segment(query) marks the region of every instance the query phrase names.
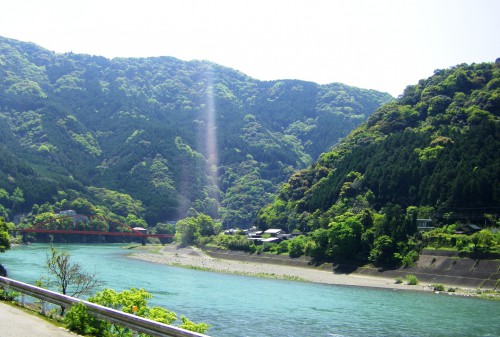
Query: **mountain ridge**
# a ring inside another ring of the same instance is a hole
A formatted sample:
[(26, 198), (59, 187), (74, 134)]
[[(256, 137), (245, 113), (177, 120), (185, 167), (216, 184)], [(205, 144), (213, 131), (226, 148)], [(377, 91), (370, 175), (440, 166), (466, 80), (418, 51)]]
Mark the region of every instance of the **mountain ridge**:
[[(181, 218), (191, 210), (222, 218), (224, 222), (249, 225), (258, 208), (269, 201), (277, 185), (296, 169), (304, 167), (337, 142), (383, 103), (392, 99), (390, 95), (336, 83), (323, 85), (297, 80), (275, 81), (257, 81), (240, 72), (205, 61), (182, 61), (172, 57), (136, 58), (107, 58), (73, 53), (57, 54), (32, 44), (0, 37), (0, 69), (3, 79), (0, 84), (0, 114), (3, 151), (10, 160), (1, 167), (3, 174), (0, 185), (11, 194), (17, 186), (24, 190), (26, 202), (15, 211), (30, 211), (30, 205), (86, 197), (99, 204), (98, 196), (89, 192), (88, 187), (97, 187), (130, 195), (143, 203), (144, 209), (138, 216), (145, 216), (150, 223)], [(246, 208), (235, 198), (237, 190), (243, 190), (251, 206)], [(57, 195), (66, 187), (77, 192), (62, 197)], [(24, 170), (10, 170), (9, 164), (20, 166)], [(126, 209), (117, 215), (126, 216)]]
[[(463, 64), (447, 69), (437, 70), (434, 75), (406, 88), (403, 95), (396, 100), (381, 107), (331, 151), (322, 154), (318, 160), (307, 168), (297, 171), (282, 187), (273, 203), (260, 210), (257, 221), (260, 228), (282, 228), (289, 231), (298, 230), (309, 234), (303, 243), (302, 252), (320, 260), (336, 260), (349, 259), (380, 264), (413, 264), (423, 246), (446, 247), (470, 254), (484, 254), (498, 250), (498, 234), (500, 194), (500, 58), (495, 63)], [(423, 234), (418, 231), (418, 218), (431, 219), (436, 230)], [(480, 225), (473, 228), (492, 227), (492, 231), (485, 229), (472, 236), (461, 235), (470, 232), (467, 224)]]

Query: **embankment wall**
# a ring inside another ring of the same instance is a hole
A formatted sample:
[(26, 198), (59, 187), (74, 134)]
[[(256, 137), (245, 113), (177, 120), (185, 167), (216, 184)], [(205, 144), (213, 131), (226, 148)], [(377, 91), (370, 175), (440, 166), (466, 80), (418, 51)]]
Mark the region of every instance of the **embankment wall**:
[(379, 268), (361, 267), (356, 270), (356, 273), (373, 276), (379, 276), (395, 278), (400, 277), (404, 278), (410, 274), (415, 275), (420, 281), (428, 283), (436, 283), (459, 287), (476, 288), (491, 290), (496, 289), (500, 275), (500, 260), (461, 258), (457, 254), (451, 253), (444, 253), (437, 251), (425, 251), (425, 249), (414, 267), (391, 269), (384, 270)]
[(415, 275), (421, 282), (430, 283), (440, 283), (449, 286), (472, 288), (479, 288), (487, 290), (498, 289), (498, 284), (500, 277), (500, 260), (461, 258), (456, 253), (427, 250), (423, 251), (414, 267), (387, 269), (370, 267), (338, 266), (331, 264), (325, 264), (319, 267), (312, 265), (309, 257), (291, 258), (285, 255), (265, 254), (254, 254), (238, 251), (227, 251), (206, 247), (202, 249), (212, 257), (216, 258), (252, 262), (273, 264), (329, 270), (340, 273), (348, 273), (352, 272), (357, 274), (389, 278), (404, 277), (410, 274)]

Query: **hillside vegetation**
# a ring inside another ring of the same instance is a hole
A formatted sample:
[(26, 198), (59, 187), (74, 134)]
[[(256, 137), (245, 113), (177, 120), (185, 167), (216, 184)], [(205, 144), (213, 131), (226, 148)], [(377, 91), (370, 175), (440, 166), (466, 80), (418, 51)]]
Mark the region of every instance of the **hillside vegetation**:
[(390, 95), (372, 90), (364, 90), (337, 83), (323, 85), (295, 80), (285, 80), (264, 82), (253, 79), (237, 71), (204, 61), (185, 62), (171, 57), (106, 59), (102, 57), (69, 53), (57, 54), (32, 44), (0, 37), (0, 216), (10, 219), (17, 213), (30, 213), (32, 217), (44, 217), (70, 207), (82, 214), (102, 214), (127, 220), (129, 224), (154, 225), (160, 221), (175, 220), (200, 212), (222, 220), (225, 226), (249, 227), (260, 208), (271, 201), (277, 187), (296, 170), (306, 167), (322, 153), (329, 150), (382, 104), (393, 99)]
[[(499, 251), (500, 236), (498, 232), (500, 203), (500, 59), (496, 63), (464, 64), (444, 70), (437, 70), (434, 75), (406, 88), (402, 96), (378, 109), (371, 117), (331, 151), (321, 155), (318, 161), (307, 168), (294, 173), (280, 191), (274, 202), (260, 211), (257, 222), (261, 228), (283, 228), (289, 231), (296, 230), (310, 234), (301, 238), (297, 254), (307, 254), (319, 260), (367, 260), (379, 264), (412, 264), (422, 246), (446, 247), (470, 253)], [(417, 230), (417, 218), (430, 218), (438, 229), (421, 235)], [(461, 225), (474, 224), (486, 228), (471, 236), (460, 234)]]

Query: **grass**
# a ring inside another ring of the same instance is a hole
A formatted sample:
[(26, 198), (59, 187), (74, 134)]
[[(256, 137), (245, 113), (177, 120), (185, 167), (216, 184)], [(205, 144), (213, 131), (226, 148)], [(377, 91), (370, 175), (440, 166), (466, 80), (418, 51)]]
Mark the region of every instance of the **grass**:
[(476, 293), (478, 294), (480, 298), (489, 300), (500, 301), (500, 293), (499, 291), (491, 290), (481, 290)]
[(257, 277), (261, 278), (274, 279), (286, 280), (295, 281), (305, 282), (306, 280), (302, 278), (296, 276), (284, 275), (280, 275), (272, 273), (260, 273), (244, 272), (224, 270), (217, 269), (206, 267), (187, 265), (177, 263), (173, 263), (172, 265), (178, 267), (195, 270), (213, 272), (245, 276)]
[(18, 303), (19, 302), (14, 301), (10, 301), (0, 300), (0, 302), (6, 304), (10, 306), (18, 309), (30, 315), (35, 316), (55, 326), (66, 329), (66, 325), (60, 319), (56, 318), (56, 315), (52, 314), (48, 314), (51, 316), (45, 316), (41, 314), (39, 307), (32, 305), (23, 306)]
[(162, 251), (160, 250), (164, 247), (160, 244), (151, 244), (143, 246), (144, 245), (136, 244), (132, 244), (124, 247), (126, 249), (133, 250), (137, 250), (144, 251), (150, 253), (156, 253), (158, 254)]

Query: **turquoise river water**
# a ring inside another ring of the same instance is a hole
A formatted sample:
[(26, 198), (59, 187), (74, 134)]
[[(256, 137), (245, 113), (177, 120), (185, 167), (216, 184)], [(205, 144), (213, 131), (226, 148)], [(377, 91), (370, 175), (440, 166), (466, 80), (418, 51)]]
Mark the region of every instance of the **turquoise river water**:
[[(500, 302), (479, 299), (419, 292), (386, 290), (356, 287), (325, 285), (301, 282), (265, 279), (200, 271), (155, 264), (126, 257), (132, 252), (117, 245), (92, 245), (74, 244), (70, 245), (57, 245), (57, 249), (69, 251), (73, 261), (81, 263), (86, 271), (97, 274), (98, 278), (104, 282), (104, 287), (122, 290), (133, 287), (145, 289), (155, 297), (149, 303), (162, 306), (196, 322), (205, 322), (212, 325), (207, 334), (220, 337), (247, 336), (326, 336), (500, 336)], [(43, 265), (50, 247), (43, 244), (15, 247), (0, 256), (0, 262), (9, 271), (9, 277), (31, 284), (44, 274)]]

